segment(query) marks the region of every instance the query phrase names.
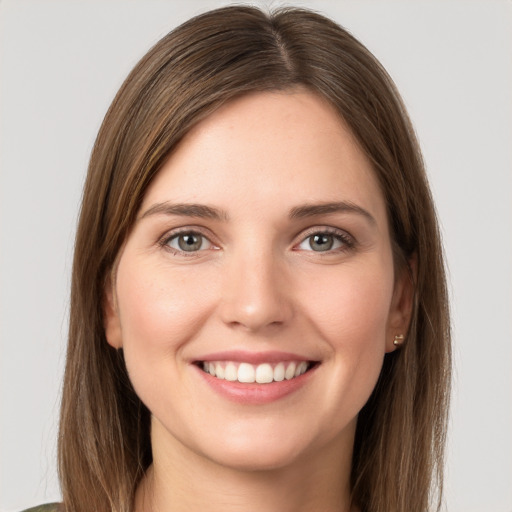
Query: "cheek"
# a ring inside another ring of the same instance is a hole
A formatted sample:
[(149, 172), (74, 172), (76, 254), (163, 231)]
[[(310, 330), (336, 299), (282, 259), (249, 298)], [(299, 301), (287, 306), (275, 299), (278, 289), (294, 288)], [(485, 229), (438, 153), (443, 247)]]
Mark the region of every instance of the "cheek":
[[(357, 416), (373, 391), (381, 371), (385, 352), (386, 329), (393, 288), (393, 276), (392, 267), (377, 265), (359, 269), (348, 265), (337, 274), (323, 281), (324, 294), (316, 286), (310, 289), (309, 312), (317, 331), (329, 347), (330, 355), (326, 364), (326, 381), (322, 398), (323, 409), (335, 411), (332, 420), (332, 435), (337, 435), (339, 428)], [(317, 280), (317, 285), (322, 283)]]
[(385, 349), (388, 316), (393, 290), (393, 275), (392, 264), (379, 263), (375, 265), (367, 265), (359, 267), (347, 265), (338, 272), (325, 277), (317, 276), (315, 286), (309, 287), (309, 296), (307, 301), (308, 315), (320, 336), (329, 345), (331, 369), (332, 385), (326, 387), (328, 395), (325, 399), (347, 404), (356, 413), (364, 404), (371, 393), (381, 371)]
[(318, 328), (326, 339), (330, 340), (333, 345), (348, 346), (354, 344), (358, 346), (384, 342), (386, 327), (393, 289), (393, 274), (388, 265), (385, 272), (382, 265), (359, 267), (347, 265), (338, 272), (329, 272), (322, 276), (317, 275), (314, 285), (303, 291), (308, 296), (307, 307)]
[(190, 273), (170, 272), (168, 268), (160, 263), (146, 262), (131, 255), (120, 262), (117, 275), (117, 297), (121, 323), (121, 332), (125, 362), (131, 382), (137, 394), (151, 411), (157, 411), (164, 403), (166, 411), (173, 411), (176, 404), (180, 404), (179, 399), (171, 400), (170, 389), (180, 389), (184, 398), (191, 392), (182, 364), (180, 362), (183, 347), (201, 331), (208, 316), (208, 308), (211, 304), (212, 286), (205, 288), (200, 286), (204, 276), (199, 272), (195, 272), (192, 279)]
[(161, 359), (167, 350), (170, 357), (200, 329), (203, 323), (209, 293), (206, 288), (200, 289), (201, 277), (196, 273), (193, 279), (185, 273), (171, 273), (162, 265), (151, 265), (135, 261), (132, 265), (128, 262), (119, 264), (117, 290), (124, 348), (149, 356), (153, 353)]

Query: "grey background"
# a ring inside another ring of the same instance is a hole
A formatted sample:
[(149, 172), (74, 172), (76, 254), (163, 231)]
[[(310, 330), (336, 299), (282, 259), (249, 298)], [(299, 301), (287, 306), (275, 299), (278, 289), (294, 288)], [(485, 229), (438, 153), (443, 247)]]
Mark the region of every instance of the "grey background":
[[(99, 1), (3, 0), (0, 7), (0, 511), (7, 512), (59, 498), (55, 456), (60, 387), (64, 359), (68, 308), (68, 293), (74, 231), (82, 183), (90, 150), (104, 113), (126, 74), (147, 49), (169, 30), (192, 15), (229, 2), (209, 1), (105, 0)], [(456, 370), (448, 454), (446, 501), (449, 512), (511, 512), (512, 508), (512, 124), (511, 1), (479, 0), (323, 1), (294, 1), (327, 14), (349, 29), (373, 51), (394, 78), (406, 102), (419, 135), (440, 216), (447, 254), (452, 299)], [(273, 7), (282, 2), (264, 2)]]

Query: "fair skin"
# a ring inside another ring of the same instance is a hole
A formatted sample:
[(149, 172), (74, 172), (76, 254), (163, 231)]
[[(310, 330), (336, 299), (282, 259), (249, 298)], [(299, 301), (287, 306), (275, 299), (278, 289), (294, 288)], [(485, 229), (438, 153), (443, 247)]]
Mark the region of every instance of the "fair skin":
[(114, 283), (106, 290), (105, 321), (107, 340), (114, 347), (123, 348), (128, 371), (135, 390), (152, 414), (151, 436), (154, 462), (136, 494), (136, 510), (172, 511), (349, 511), (351, 459), (357, 416), (374, 388), (386, 352), (394, 351), (393, 336), (407, 330), (412, 292), (407, 278), (395, 273), (385, 202), (370, 164), (342, 121), (327, 103), (307, 91), (298, 90), (290, 92), (254, 93), (228, 103), (190, 131), (150, 185), (135, 224), (119, 256)]

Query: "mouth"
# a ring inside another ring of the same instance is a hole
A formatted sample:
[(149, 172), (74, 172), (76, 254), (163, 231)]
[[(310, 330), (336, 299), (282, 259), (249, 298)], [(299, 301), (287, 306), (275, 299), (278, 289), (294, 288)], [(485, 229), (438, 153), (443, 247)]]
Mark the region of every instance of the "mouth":
[(275, 382), (291, 381), (310, 371), (319, 364), (319, 362), (301, 360), (262, 362), (258, 364), (252, 364), (248, 362), (240, 361), (219, 360), (215, 361), (197, 361), (195, 364), (204, 372), (217, 379), (231, 382), (235, 382), (247, 384), (269, 384)]
[(198, 357), (195, 361), (191, 361), (204, 382), (218, 395), (238, 404), (250, 406), (258, 406), (278, 401), (307, 387), (308, 383), (312, 381), (313, 375), (321, 364), (321, 360), (310, 360), (302, 355), (278, 351), (253, 352), (234, 350), (212, 353)]

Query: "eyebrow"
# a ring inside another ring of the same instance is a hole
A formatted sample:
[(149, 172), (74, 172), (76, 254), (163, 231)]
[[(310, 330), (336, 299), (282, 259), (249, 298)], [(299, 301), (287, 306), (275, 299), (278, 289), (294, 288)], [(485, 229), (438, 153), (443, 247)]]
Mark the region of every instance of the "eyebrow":
[(306, 204), (292, 208), (289, 215), (291, 219), (295, 219), (336, 213), (355, 213), (364, 217), (373, 225), (377, 225), (375, 218), (365, 209), (351, 202), (345, 201), (339, 202), (331, 202), (316, 204)]
[(141, 215), (138, 220), (141, 220), (151, 215), (159, 214), (184, 216), (202, 218), (206, 218), (216, 220), (228, 220), (228, 214), (223, 210), (213, 207), (201, 204), (189, 203), (180, 203), (176, 204), (167, 202), (155, 204), (152, 206)]
[[(164, 202), (154, 204), (140, 216), (138, 220), (141, 220), (149, 216), (158, 214), (184, 216), (217, 220), (222, 221), (229, 221), (229, 214), (224, 210), (214, 207), (206, 205), (193, 203), (176, 203)], [(315, 204), (305, 204), (292, 208), (289, 213), (289, 218), (293, 220), (336, 213), (353, 213), (364, 216), (372, 225), (376, 225), (376, 220), (367, 210), (351, 202), (345, 201), (339, 202), (331, 202)]]

